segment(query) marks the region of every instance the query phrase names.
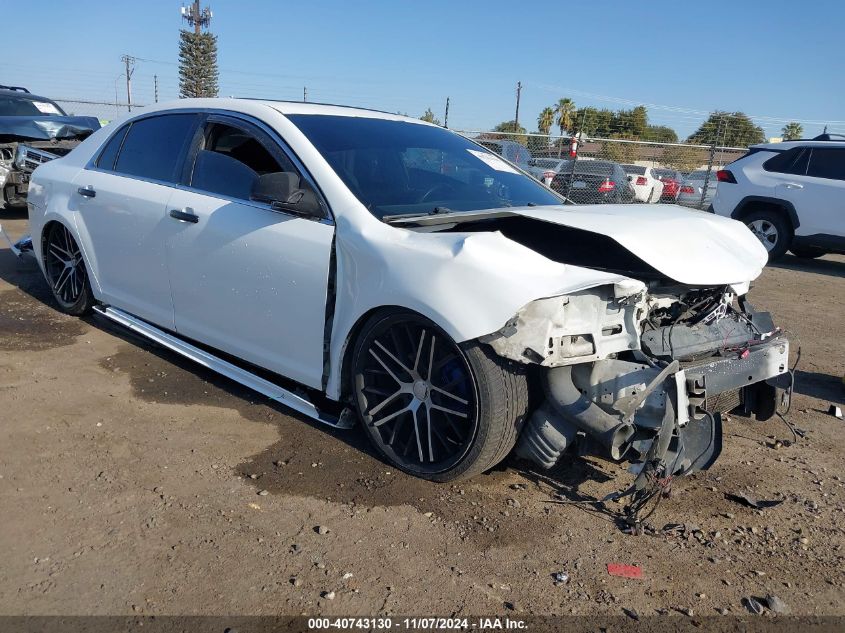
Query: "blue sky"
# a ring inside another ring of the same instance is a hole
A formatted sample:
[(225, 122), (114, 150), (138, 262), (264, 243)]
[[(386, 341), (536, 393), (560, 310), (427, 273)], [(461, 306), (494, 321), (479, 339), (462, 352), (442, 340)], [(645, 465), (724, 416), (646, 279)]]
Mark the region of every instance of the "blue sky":
[[(540, 109), (567, 95), (579, 105), (614, 108), (648, 103), (651, 123), (671, 125), (683, 137), (694, 131), (706, 112), (716, 109), (740, 110), (756, 117), (769, 136), (778, 135), (784, 119), (804, 121), (805, 133), (818, 133), (823, 120), (845, 133), (845, 82), (843, 78), (845, 1), (814, 0), (803, 3), (769, 0), (715, 3), (652, 0), (648, 2), (534, 2), (451, 0), (346, 2), (339, 0), (280, 1), (212, 0), (212, 31), (218, 35), (221, 95), (301, 99), (303, 85), (308, 87), (309, 100), (345, 103), (419, 115), (429, 106), (442, 118), (446, 96), (451, 97), (450, 128), (485, 129), (514, 116), (516, 81), (523, 82), (520, 122), (533, 131)], [(149, 61), (138, 61), (133, 79), (136, 102), (153, 101), (153, 74), (158, 74), (162, 99), (177, 97), (177, 58), (181, 3), (177, 0), (144, 0), (140, 2), (0, 0), (2, 15), (13, 16), (22, 29), (4, 28), (4, 55), (0, 63), (0, 83), (22, 84), (49, 97), (104, 99), (125, 98), (120, 55), (127, 53)]]

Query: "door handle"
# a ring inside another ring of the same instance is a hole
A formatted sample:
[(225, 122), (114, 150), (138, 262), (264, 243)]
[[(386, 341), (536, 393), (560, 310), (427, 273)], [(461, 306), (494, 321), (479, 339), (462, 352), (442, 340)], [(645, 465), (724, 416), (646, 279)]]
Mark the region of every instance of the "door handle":
[(796, 183), (785, 183), (784, 186), (789, 189), (803, 189), (803, 185)]
[(96, 196), (96, 192), (91, 185), (86, 185), (88, 186), (78, 188), (77, 191), (78, 194), (84, 197), (90, 198), (94, 198)]
[(172, 217), (180, 221), (192, 223), (196, 223), (199, 221), (199, 217), (195, 214), (188, 208), (184, 210), (171, 209), (169, 212), (170, 217)]

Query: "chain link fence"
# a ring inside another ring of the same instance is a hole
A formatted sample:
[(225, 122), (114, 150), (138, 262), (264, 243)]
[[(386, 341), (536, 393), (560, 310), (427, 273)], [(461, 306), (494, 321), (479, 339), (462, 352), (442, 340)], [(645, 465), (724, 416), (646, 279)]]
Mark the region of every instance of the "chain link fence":
[(719, 169), (745, 154), (748, 148), (686, 143), (660, 142), (627, 139), (493, 131), (457, 130), (460, 134), (479, 142), (527, 171), (546, 184), (577, 203), (614, 203), (657, 202), (674, 203), (705, 210), (710, 204), (718, 185), (716, 174)]
[[(129, 109), (127, 103), (66, 98), (55, 98), (53, 99), (68, 115), (75, 116), (92, 116), (97, 118), (104, 124), (128, 113)], [(131, 103), (132, 111), (143, 109), (146, 104), (141, 104)]]

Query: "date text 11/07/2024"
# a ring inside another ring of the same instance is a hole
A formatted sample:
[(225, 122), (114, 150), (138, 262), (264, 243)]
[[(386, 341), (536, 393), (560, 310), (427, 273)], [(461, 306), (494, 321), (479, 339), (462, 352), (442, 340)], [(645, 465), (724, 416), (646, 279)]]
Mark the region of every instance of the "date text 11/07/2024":
[(346, 630), (406, 630), (410, 631), (461, 630), (491, 631), (498, 630), (525, 630), (527, 626), (524, 620), (505, 617), (453, 618), (424, 617), (396, 618), (379, 617), (329, 618), (308, 618), (308, 630), (327, 630), (331, 629)]

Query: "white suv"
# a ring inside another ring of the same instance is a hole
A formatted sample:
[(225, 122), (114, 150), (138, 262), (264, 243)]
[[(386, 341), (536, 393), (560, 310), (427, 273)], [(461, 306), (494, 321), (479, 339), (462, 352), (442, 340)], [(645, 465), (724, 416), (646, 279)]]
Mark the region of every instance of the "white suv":
[(751, 147), (746, 155), (717, 172), (718, 190), (711, 207), (714, 213), (743, 221), (765, 246), (772, 261), (789, 250), (798, 257), (817, 257), (827, 253), (845, 253), (845, 137), (823, 135), (814, 139), (756, 145)]

